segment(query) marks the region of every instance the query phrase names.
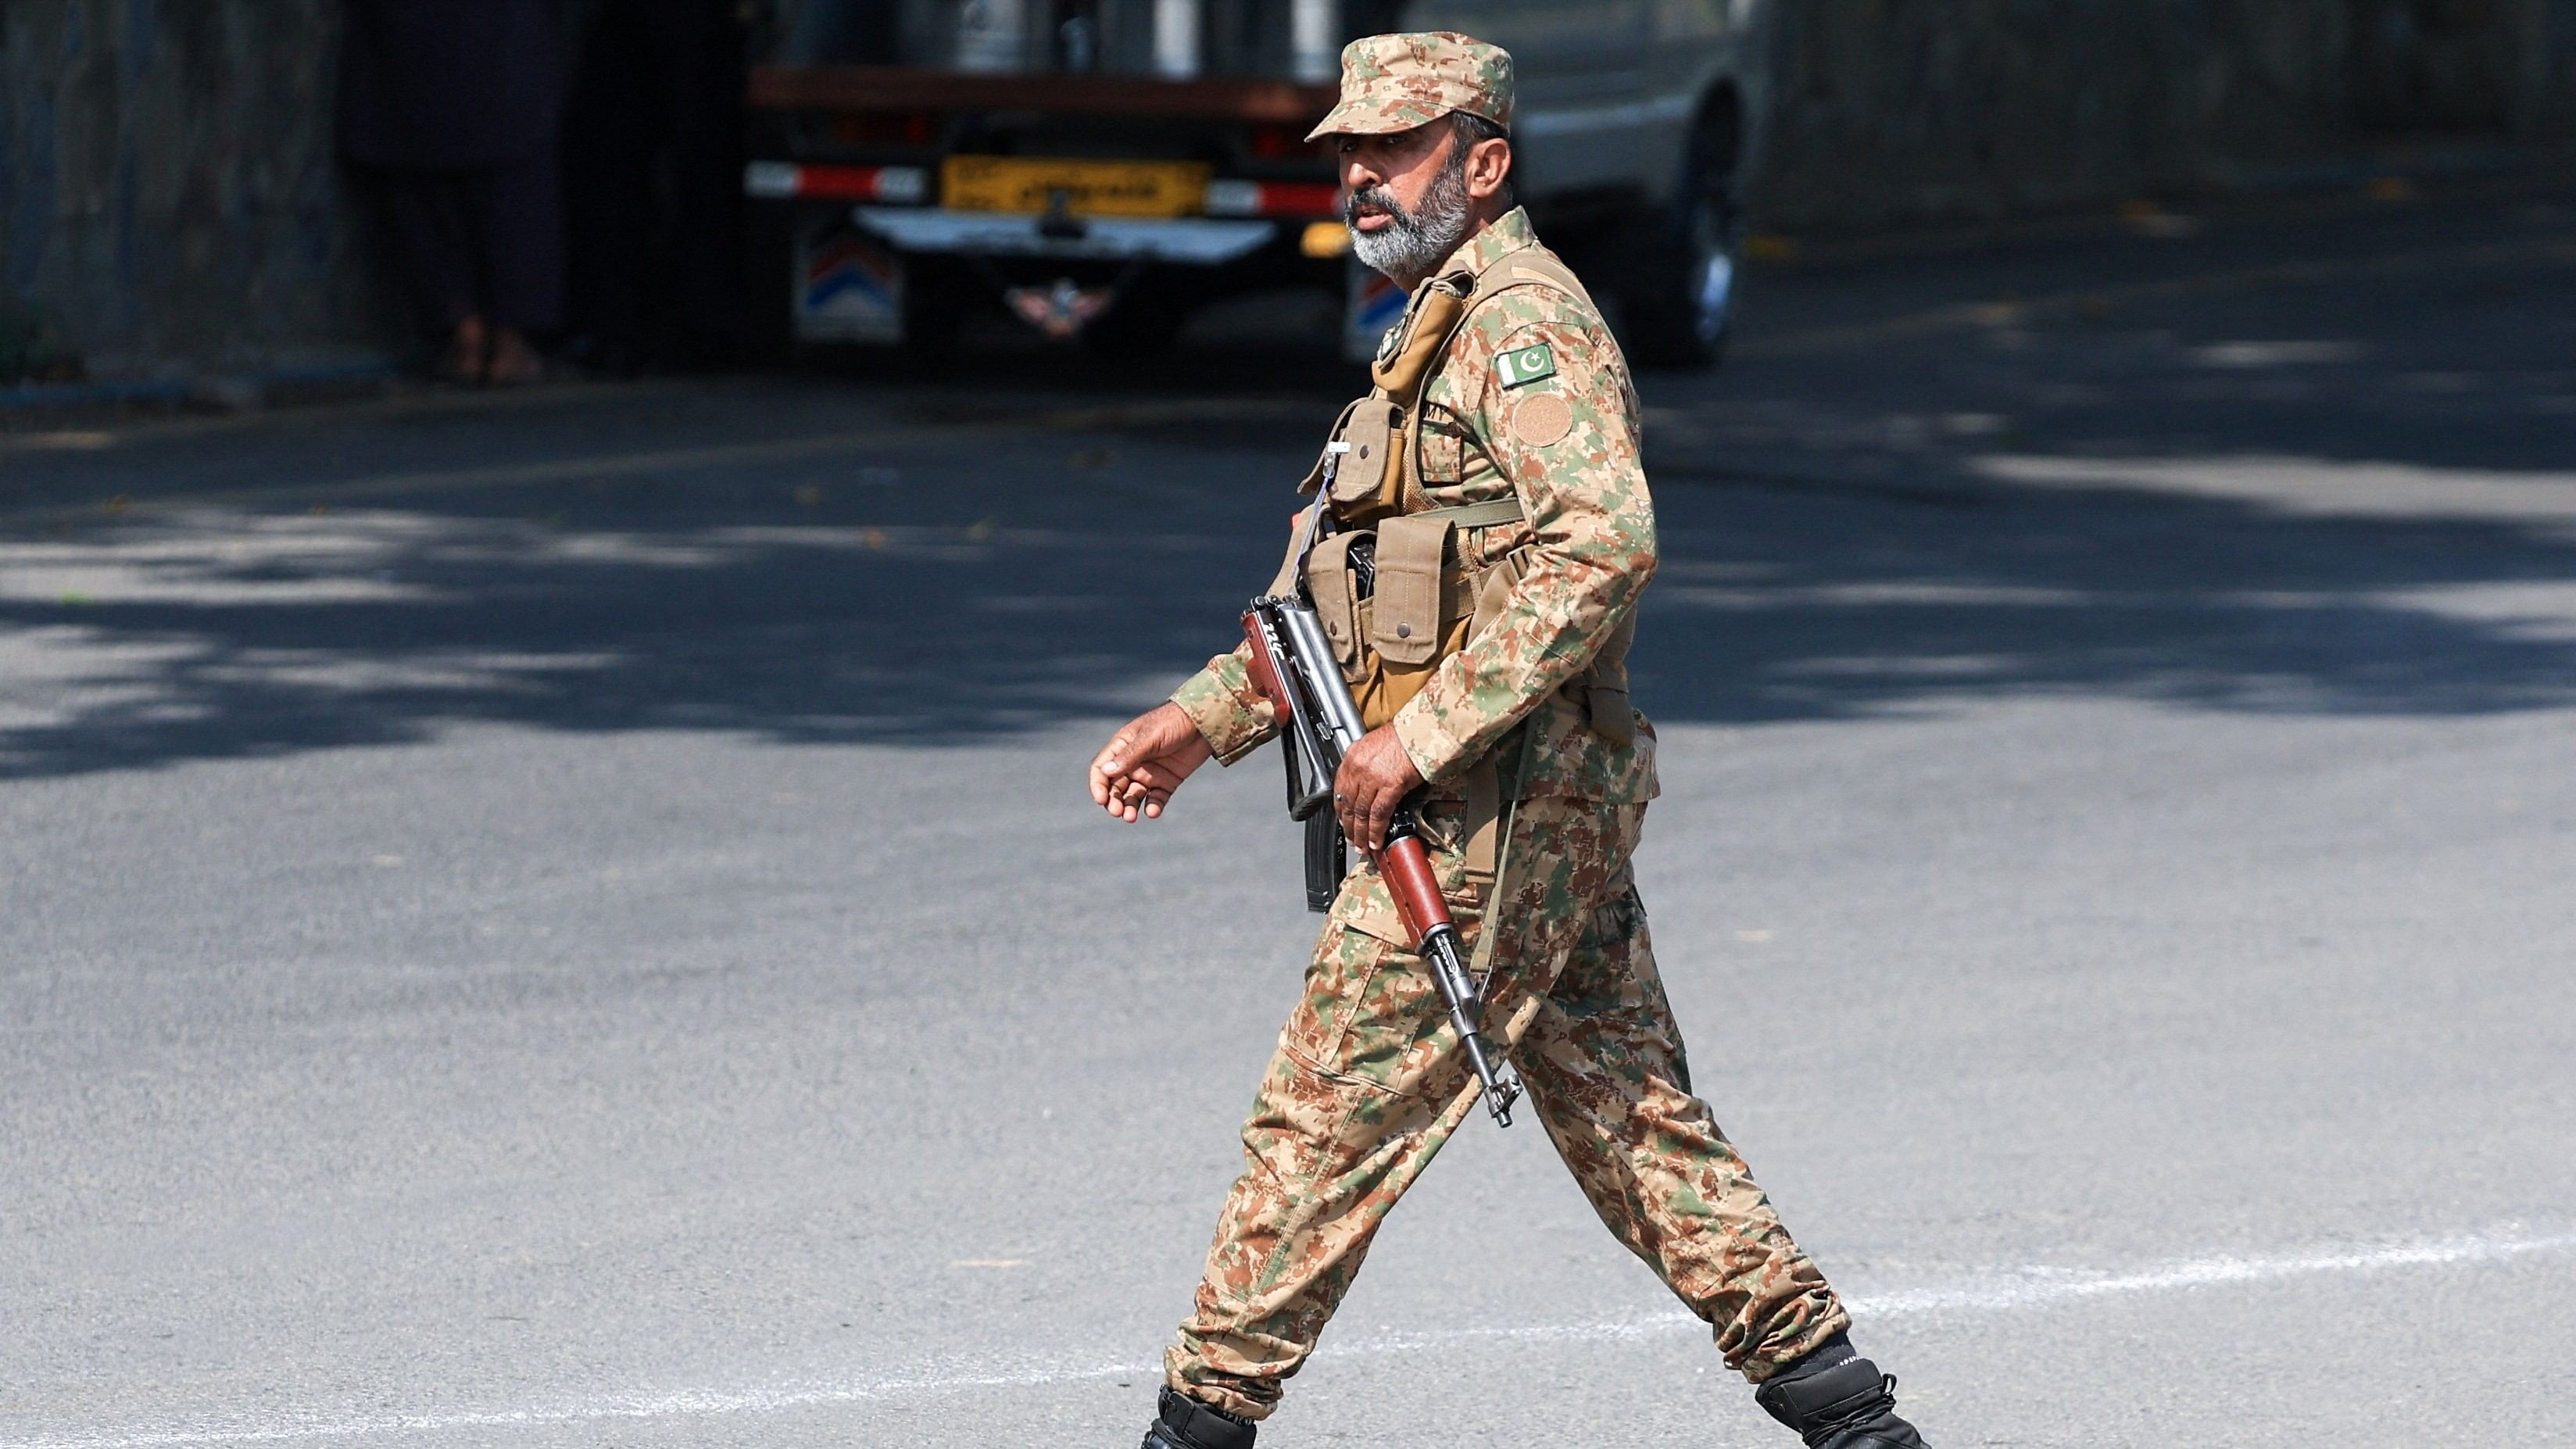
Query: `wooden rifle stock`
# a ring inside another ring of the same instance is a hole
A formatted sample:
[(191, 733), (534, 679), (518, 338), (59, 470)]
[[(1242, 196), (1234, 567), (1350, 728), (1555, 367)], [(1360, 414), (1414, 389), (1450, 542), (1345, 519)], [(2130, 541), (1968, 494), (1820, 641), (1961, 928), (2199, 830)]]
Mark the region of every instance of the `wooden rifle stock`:
[(1282, 672), (1274, 655), (1269, 632), (1258, 609), (1251, 609), (1242, 614), (1241, 623), (1249, 648), (1248, 672), (1253, 690), (1271, 704), (1275, 724), (1289, 725), (1294, 717), (1288, 694), (1281, 680)]

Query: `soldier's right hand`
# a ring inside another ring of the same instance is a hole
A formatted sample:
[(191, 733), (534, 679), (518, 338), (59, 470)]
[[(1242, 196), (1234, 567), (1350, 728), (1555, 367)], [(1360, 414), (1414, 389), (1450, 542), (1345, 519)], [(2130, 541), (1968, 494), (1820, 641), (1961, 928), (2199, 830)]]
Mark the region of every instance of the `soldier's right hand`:
[(1136, 718), (1116, 733), (1090, 764), (1089, 780), (1092, 799), (1114, 817), (1128, 822), (1159, 817), (1184, 779), (1213, 757), (1213, 750), (1184, 710), (1168, 702)]

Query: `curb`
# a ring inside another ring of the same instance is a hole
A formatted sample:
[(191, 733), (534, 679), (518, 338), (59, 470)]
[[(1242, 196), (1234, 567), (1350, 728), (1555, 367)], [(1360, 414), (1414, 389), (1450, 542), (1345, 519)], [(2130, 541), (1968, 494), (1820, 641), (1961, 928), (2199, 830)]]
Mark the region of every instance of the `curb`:
[(355, 362), (274, 369), (255, 373), (192, 378), (166, 378), (55, 384), (22, 384), (0, 389), (0, 423), (15, 415), (150, 407), (220, 411), (252, 411), (306, 393), (378, 392), (400, 379), (405, 371), (389, 358)]

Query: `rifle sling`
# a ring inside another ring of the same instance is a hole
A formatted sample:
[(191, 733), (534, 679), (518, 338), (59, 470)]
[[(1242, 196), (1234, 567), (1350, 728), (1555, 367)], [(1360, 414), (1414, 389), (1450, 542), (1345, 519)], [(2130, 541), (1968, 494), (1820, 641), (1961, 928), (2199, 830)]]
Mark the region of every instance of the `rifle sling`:
[[(1498, 815), (1487, 827), (1486, 838), (1495, 842), (1494, 874), (1483, 900), (1476, 943), (1469, 962), (1469, 978), (1487, 1007), (1494, 1001), (1494, 965), (1500, 935), (1507, 929), (1509, 870), (1512, 863), (1511, 839), (1518, 812), (1516, 802), (1505, 800), (1499, 803)], [(1515, 1011), (1516, 1020), (1505, 1028), (1499, 1044), (1506, 1053), (1527, 1024), (1523, 1012)]]

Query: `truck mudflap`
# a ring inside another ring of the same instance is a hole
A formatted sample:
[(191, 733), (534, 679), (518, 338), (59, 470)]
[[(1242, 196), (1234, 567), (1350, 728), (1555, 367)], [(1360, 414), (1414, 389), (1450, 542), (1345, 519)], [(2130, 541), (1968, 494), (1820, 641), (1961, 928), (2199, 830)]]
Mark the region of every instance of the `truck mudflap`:
[(874, 238), (843, 223), (808, 229), (799, 236), (793, 305), (794, 334), (801, 341), (888, 344), (904, 341), (905, 271), (901, 256)]
[(905, 207), (859, 206), (852, 211), (853, 222), (902, 252), (993, 257), (1037, 257), (1066, 260), (1150, 262), (1219, 267), (1256, 251), (1279, 236), (1279, 222), (1193, 218), (1149, 219), (1050, 216)]

